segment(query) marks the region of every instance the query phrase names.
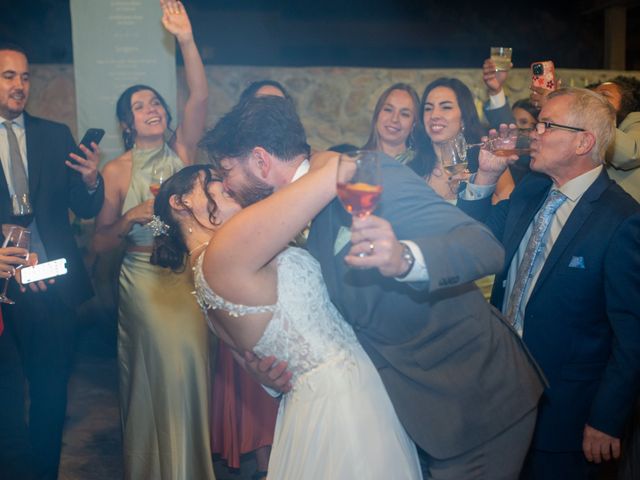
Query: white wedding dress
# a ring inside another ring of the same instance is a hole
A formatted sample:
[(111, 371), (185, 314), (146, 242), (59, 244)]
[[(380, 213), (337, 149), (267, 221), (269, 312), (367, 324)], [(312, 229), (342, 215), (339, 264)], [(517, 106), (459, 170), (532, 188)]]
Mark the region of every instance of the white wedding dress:
[[(277, 256), (278, 294), (277, 304), (271, 306), (251, 307), (229, 303), (213, 292), (202, 276), (202, 254), (195, 269), (196, 296), (203, 309), (223, 309), (233, 316), (267, 311), (274, 314), (253, 351), (260, 357), (272, 355), (287, 362), (292, 375), (292, 390), (283, 396), (280, 404), (268, 473), (269, 480), (293, 480), (422, 479), (415, 446), (400, 423), (376, 369), (358, 342), (352, 328), (343, 319), (331, 302), (317, 262), (307, 251), (291, 246)], [(240, 317), (237, 321), (251, 321)]]

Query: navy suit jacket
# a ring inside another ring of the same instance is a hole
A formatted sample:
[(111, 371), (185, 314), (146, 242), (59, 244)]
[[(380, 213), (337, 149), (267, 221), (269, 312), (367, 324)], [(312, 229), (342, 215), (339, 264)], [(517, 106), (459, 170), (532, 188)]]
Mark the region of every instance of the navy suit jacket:
[[(549, 385), (541, 401), (537, 426), (533, 444), (537, 448), (552, 451), (580, 451), (585, 423), (614, 437), (620, 438), (639, 390), (640, 380), (640, 209), (637, 203), (603, 172), (579, 200), (557, 239), (544, 265), (526, 306), (523, 339), (548, 379)], [(543, 202), (551, 186), (550, 178), (532, 172), (517, 186), (510, 198), (491, 208), (489, 199), (480, 201), (461, 201), (457, 204), (470, 215), (485, 222), (503, 243), (506, 253), (505, 269), (496, 277), (491, 301), (498, 309), (502, 307), (509, 266), (530, 223)]]
[[(80, 218), (91, 218), (100, 211), (104, 198), (104, 189), (102, 180), (96, 192), (89, 194), (80, 174), (66, 166), (64, 162), (69, 158), (69, 153), (78, 151), (68, 126), (29, 115), (24, 113), (30, 197), (36, 223), (49, 260), (66, 258), (68, 271), (66, 275), (56, 278), (56, 283), (50, 289), (58, 294), (68, 306), (75, 307), (90, 298), (93, 294), (91, 283), (75, 240), (69, 220), (69, 208)], [(0, 223), (14, 223), (11, 214), (11, 203), (5, 173), (0, 167)], [(22, 296), (32, 294), (28, 292)]]

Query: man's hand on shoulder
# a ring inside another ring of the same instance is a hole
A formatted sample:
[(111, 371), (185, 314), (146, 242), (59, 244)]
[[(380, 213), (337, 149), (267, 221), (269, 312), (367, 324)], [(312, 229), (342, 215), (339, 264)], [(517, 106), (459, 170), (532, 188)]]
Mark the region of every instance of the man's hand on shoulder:
[(621, 453), (620, 444), (620, 439), (609, 435), (588, 425), (585, 425), (583, 436), (583, 452), (588, 461), (596, 463), (613, 459), (618, 459)]

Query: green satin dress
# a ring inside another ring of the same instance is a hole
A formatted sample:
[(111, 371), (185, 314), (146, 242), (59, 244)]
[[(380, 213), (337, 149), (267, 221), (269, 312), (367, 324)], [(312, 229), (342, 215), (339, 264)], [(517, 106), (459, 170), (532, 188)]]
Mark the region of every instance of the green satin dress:
[[(180, 274), (149, 264), (149, 253), (127, 252), (122, 263), (119, 281), (118, 358), (123, 440), (125, 480), (206, 480), (215, 478), (211, 457), (209, 429), (209, 411), (208, 328), (193, 294), (192, 270), (188, 267)], [(166, 144), (161, 149), (139, 150), (134, 148), (131, 183), (123, 206), (123, 212), (152, 197), (149, 188), (153, 162), (170, 162), (176, 171), (183, 167), (181, 160)], [(152, 246), (153, 238), (148, 227), (135, 225), (127, 237), (131, 245)]]

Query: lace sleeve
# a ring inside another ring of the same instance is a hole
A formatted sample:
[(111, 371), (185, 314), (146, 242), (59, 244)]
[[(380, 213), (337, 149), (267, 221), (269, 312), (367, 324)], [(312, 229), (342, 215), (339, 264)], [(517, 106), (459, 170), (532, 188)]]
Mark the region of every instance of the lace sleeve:
[(202, 269), (204, 251), (198, 258), (194, 269), (195, 296), (198, 303), (203, 311), (212, 310), (221, 310), (226, 311), (231, 317), (237, 317), (249, 314), (266, 313), (274, 313), (277, 305), (257, 306), (249, 306), (232, 303), (224, 299), (211, 290), (204, 277)]

